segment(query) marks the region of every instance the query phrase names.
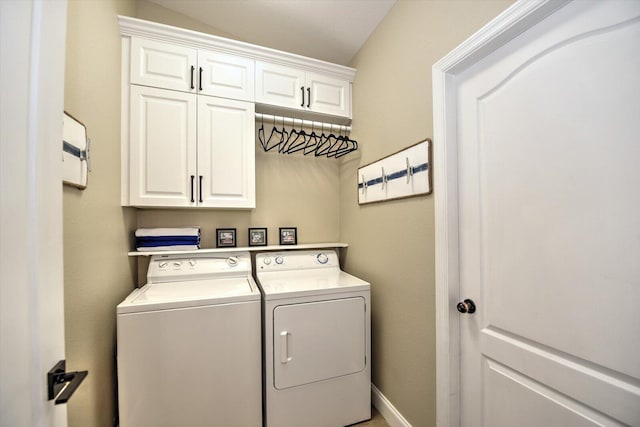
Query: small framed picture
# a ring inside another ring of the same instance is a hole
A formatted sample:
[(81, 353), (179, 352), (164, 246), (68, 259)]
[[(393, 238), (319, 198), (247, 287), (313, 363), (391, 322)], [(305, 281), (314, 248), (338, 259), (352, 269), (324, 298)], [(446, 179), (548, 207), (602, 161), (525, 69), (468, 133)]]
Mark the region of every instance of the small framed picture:
[(221, 229), (216, 229), (216, 233), (217, 237), (216, 242), (216, 248), (225, 247), (237, 247), (236, 234), (236, 228), (223, 228)]
[(249, 246), (267, 246), (267, 228), (248, 228), (248, 238)]
[(297, 227), (280, 227), (279, 230), (280, 240), (279, 238), (280, 245), (297, 245)]

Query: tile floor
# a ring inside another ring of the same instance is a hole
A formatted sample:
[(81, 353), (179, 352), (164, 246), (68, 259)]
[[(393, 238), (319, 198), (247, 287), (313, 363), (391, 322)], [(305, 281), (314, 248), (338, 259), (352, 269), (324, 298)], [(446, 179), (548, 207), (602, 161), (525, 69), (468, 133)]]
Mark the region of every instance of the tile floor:
[(368, 421), (363, 422), (355, 424), (349, 427), (390, 427), (385, 420), (373, 406), (371, 412), (372, 418)]

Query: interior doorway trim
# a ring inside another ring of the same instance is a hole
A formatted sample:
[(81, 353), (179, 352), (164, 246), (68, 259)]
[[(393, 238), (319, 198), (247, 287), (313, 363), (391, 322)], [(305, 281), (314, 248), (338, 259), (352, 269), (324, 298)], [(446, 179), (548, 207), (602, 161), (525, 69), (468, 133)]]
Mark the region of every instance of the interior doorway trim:
[(436, 427), (460, 427), (460, 351), (459, 314), (454, 308), (459, 299), (458, 208), (458, 148), (456, 130), (456, 76), (469, 68), (523, 32), (539, 23), (552, 13), (568, 4), (571, 0), (520, 0), (514, 4), (435, 64), (432, 71), (433, 78), (435, 219), (436, 319)]

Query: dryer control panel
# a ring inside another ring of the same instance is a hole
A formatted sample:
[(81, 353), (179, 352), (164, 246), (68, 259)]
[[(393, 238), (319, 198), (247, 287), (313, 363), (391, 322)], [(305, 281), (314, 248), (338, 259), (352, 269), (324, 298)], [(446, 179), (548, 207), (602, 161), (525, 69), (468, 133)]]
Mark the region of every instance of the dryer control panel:
[(317, 268), (340, 268), (338, 256), (335, 250), (323, 250), (321, 251), (299, 251), (283, 252), (261, 253), (256, 255), (256, 271), (280, 271), (308, 269)]

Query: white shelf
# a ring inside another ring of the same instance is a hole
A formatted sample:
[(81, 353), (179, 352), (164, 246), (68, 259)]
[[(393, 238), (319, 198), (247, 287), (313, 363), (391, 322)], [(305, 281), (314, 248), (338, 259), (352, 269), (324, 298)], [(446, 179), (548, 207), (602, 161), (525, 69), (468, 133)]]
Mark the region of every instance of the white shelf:
[(219, 253), (245, 251), (270, 251), (291, 250), (312, 249), (335, 248), (345, 248), (349, 245), (345, 243), (333, 242), (331, 243), (317, 243), (293, 245), (276, 245), (262, 246), (240, 247), (216, 248), (194, 250), (192, 251), (133, 251), (128, 253), (129, 256), (140, 256), (163, 255), (181, 255), (209, 253)]

